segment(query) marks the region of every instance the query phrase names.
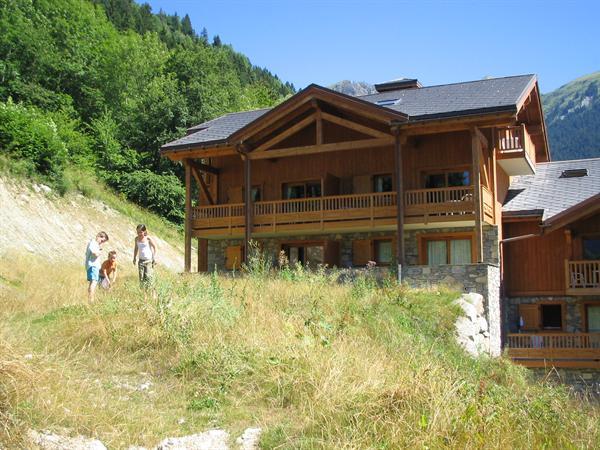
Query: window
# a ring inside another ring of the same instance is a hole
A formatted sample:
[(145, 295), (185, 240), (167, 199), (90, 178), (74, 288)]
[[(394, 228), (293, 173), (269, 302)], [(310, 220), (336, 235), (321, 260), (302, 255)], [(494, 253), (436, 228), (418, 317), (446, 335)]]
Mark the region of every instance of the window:
[(315, 181), (298, 182), (290, 183), (283, 183), (282, 194), (283, 199), (295, 199), (317, 197), (321, 197), (321, 181), (317, 180)]
[(425, 189), (431, 189), (449, 187), (469, 186), (471, 184), (470, 177), (470, 172), (467, 170), (455, 170), (435, 172), (425, 174)]
[(583, 260), (600, 260), (600, 237), (585, 237), (582, 239), (583, 255)]
[(394, 98), (390, 99), (386, 99), (377, 101), (376, 104), (380, 106), (389, 106), (393, 105), (397, 103), (399, 99), (397, 98)]
[(382, 175), (375, 175), (373, 178), (373, 192), (391, 192), (393, 188), (392, 181), (392, 174), (384, 174)]
[(285, 253), (288, 259), (290, 265), (300, 264), (309, 266), (310, 267), (315, 267), (324, 264), (325, 254), (323, 244), (308, 243), (306, 244), (301, 243), (299, 244), (286, 244), (282, 245), (282, 249)]
[(393, 261), (393, 254), (394, 256), (392, 241), (391, 239), (379, 239), (374, 241), (374, 245), (375, 261), (378, 265), (390, 265)]
[(433, 266), (437, 265), (450, 264), (458, 265), (465, 264), (469, 264), (473, 262), (472, 251), (472, 240), (473, 236), (469, 234), (463, 235), (450, 235), (446, 236), (440, 235), (433, 235), (420, 237), (421, 241), (420, 247), (421, 255), (420, 260), (421, 264)]
[(543, 329), (554, 330), (562, 330), (562, 304), (542, 304), (540, 312), (541, 312), (541, 323)]
[(587, 308), (586, 315), (587, 321), (587, 325), (586, 329), (588, 333), (593, 333), (600, 332), (600, 305), (587, 305), (586, 308)]

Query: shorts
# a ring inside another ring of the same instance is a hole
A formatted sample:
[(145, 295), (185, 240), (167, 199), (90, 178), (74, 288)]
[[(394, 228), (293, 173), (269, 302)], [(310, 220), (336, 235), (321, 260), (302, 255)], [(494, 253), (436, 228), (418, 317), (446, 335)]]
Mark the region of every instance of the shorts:
[(87, 269), (87, 280), (91, 282), (92, 281), (98, 282), (99, 280), (99, 268), (94, 266), (92, 266)]
[(153, 279), (154, 272), (152, 260), (143, 260), (145, 261), (140, 260), (138, 263), (138, 270), (139, 280), (141, 284), (146, 286), (150, 284)]

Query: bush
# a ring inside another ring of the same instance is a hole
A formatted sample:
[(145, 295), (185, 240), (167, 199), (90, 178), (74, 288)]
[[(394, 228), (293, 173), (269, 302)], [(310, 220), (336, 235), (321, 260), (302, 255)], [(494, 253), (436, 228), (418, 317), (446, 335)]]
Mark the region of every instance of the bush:
[(171, 221), (179, 224), (183, 223), (185, 206), (185, 189), (177, 177), (173, 175), (162, 175), (156, 174), (148, 170), (143, 170), (130, 173), (123, 173), (115, 180), (118, 188), (128, 199), (150, 209)]
[(10, 100), (6, 103), (0, 103), (0, 149), (8, 155), (27, 160), (33, 163), (37, 171), (54, 183), (60, 179), (67, 159), (67, 148), (58, 133), (56, 124), (49, 116), (33, 108), (29, 108), (20, 104), (15, 104)]

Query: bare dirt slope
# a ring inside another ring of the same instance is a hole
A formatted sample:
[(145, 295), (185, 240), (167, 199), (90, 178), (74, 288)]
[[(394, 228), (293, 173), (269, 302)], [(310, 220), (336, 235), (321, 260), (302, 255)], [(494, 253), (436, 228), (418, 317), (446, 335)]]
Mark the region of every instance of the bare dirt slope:
[[(113, 249), (118, 251), (120, 264), (131, 264), (136, 223), (100, 201), (87, 199), (81, 195), (72, 195), (65, 198), (58, 197), (46, 187), (34, 184), (30, 186), (0, 176), (0, 257), (15, 252), (30, 252), (47, 258), (54, 261), (66, 261), (81, 264), (83, 269), (85, 249), (88, 241), (100, 230), (106, 231), (111, 239), (104, 246), (105, 253)], [(160, 265), (174, 271), (183, 271), (183, 253), (155, 235), (159, 248), (158, 261)]]

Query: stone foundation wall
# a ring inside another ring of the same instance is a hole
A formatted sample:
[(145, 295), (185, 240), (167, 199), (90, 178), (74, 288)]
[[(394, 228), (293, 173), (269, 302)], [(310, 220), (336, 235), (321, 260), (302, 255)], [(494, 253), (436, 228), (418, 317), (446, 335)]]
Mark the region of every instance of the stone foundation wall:
[(590, 394), (596, 397), (600, 397), (600, 369), (570, 369), (558, 368), (550, 371), (545, 369), (530, 369), (538, 379), (543, 380), (549, 379), (555, 382), (571, 386), (577, 392), (586, 394)]
[(491, 264), (482, 263), (481, 264), (426, 266), (407, 266), (403, 272), (403, 278), (410, 287), (425, 288), (440, 285), (444, 285), (458, 289), (466, 293), (477, 293), (482, 295), (484, 299), (485, 316), (489, 326), (490, 342), (490, 352), (494, 357), (501, 354), (501, 320), (500, 297), (500, 274), (499, 267)]
[[(583, 299), (580, 297), (568, 296), (535, 296), (531, 297), (510, 297), (505, 300), (506, 309), (505, 318), (505, 331), (508, 333), (515, 333), (519, 331), (519, 317), (520, 319), (519, 308), (519, 304), (534, 304), (540, 302), (564, 302), (566, 305), (566, 322), (563, 331), (571, 333), (584, 332), (584, 327), (580, 302)], [(589, 300), (594, 297), (589, 297), (585, 300)]]
[[(264, 254), (269, 256), (275, 265), (283, 242), (309, 240), (313, 241), (324, 240), (338, 241), (340, 249), (339, 267), (344, 268), (352, 267), (352, 241), (360, 239), (367, 239), (385, 237), (391, 237), (395, 235), (395, 231), (384, 231), (380, 232), (372, 232), (333, 234), (305, 235), (277, 238), (263, 238), (255, 239), (262, 244)], [(435, 228), (424, 230), (406, 230), (404, 242), (406, 263), (410, 266), (419, 264), (418, 239), (419, 234), (465, 232), (472, 231), (472, 228)], [(208, 240), (208, 267), (211, 272), (215, 267), (219, 270), (223, 270), (225, 266), (225, 253), (228, 246), (243, 245), (243, 239), (228, 239), (224, 240)], [(499, 260), (498, 227), (487, 225), (483, 227), (483, 250), (484, 262), (497, 265)]]

